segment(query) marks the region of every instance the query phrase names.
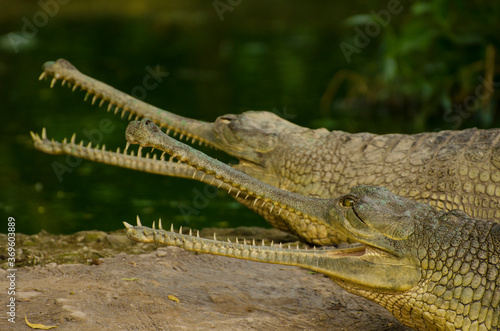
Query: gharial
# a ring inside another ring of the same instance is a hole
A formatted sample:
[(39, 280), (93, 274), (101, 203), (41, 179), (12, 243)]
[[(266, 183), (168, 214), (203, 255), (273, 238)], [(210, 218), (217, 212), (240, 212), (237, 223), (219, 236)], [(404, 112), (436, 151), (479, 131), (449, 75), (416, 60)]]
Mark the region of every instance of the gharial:
[(387, 309), (405, 325), (421, 330), (497, 330), (500, 325), (500, 223), (470, 218), (462, 210), (440, 211), (428, 204), (414, 201), (394, 194), (384, 188), (375, 186), (356, 186), (348, 194), (335, 199), (323, 199), (305, 196), (282, 190), (261, 182), (166, 135), (149, 119), (129, 123), (126, 133), (128, 142), (162, 150), (173, 156), (194, 171), (210, 176), (224, 188), (230, 188), (244, 196), (256, 198), (263, 202), (262, 208), (280, 210), (291, 218), (298, 217), (332, 228), (361, 245), (346, 249), (304, 250), (285, 249), (273, 246), (259, 246), (205, 239), (190, 235), (163, 230), (160, 221), (158, 229), (143, 227), (139, 219), (135, 227), (125, 222), (128, 237), (139, 242), (153, 242), (181, 247), (188, 250), (269, 263), (299, 266), (323, 273), (348, 291), (374, 301)]
[[(396, 134), (378, 135), (367, 133), (348, 133), (323, 129), (314, 130), (298, 126), (265, 111), (250, 111), (237, 115), (225, 115), (218, 117), (214, 123), (199, 121), (171, 113), (145, 103), (81, 73), (68, 61), (61, 59), (54, 62), (45, 62), (40, 79), (52, 76), (51, 88), (59, 80), (75, 89), (79, 87), (87, 92), (87, 96), (92, 95), (92, 105), (100, 98), (100, 103), (109, 102), (108, 111), (129, 113), (129, 119), (134, 116), (138, 118), (148, 117), (161, 127), (179, 134), (222, 150), (239, 159), (235, 168), (263, 182), (287, 191), (320, 198), (330, 198), (345, 194), (356, 185), (376, 185), (385, 187), (399, 195), (430, 204), (444, 210), (462, 209), (470, 216), (500, 222), (500, 129), (481, 130), (445, 131), (410, 135)], [(210, 183), (211, 177), (199, 178), (190, 168), (157, 158), (139, 158), (132, 154), (108, 151), (97, 147), (77, 145), (74, 136), (61, 142), (48, 140), (44, 128), (41, 137), (33, 134), (36, 149), (53, 154), (68, 154), (95, 161), (157, 174), (198, 179)], [(252, 198), (243, 199), (234, 191), (229, 190), (229, 194), (239, 202), (261, 215), (274, 226), (297, 235), (304, 241), (320, 245), (336, 244), (342, 241), (350, 241), (348, 237), (320, 224), (289, 218), (276, 210), (264, 208)]]

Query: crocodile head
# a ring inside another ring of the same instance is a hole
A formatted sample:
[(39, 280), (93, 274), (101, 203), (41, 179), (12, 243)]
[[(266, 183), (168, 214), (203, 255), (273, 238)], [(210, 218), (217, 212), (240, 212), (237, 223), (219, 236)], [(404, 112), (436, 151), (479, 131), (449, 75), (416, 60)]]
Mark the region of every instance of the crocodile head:
[[(325, 274), (340, 282), (346, 281), (346, 286), (353, 288), (374, 288), (389, 291), (404, 291), (410, 289), (419, 282), (421, 275), (419, 263), (408, 252), (416, 227), (416, 223), (425, 218), (433, 211), (432, 207), (394, 195), (385, 188), (370, 186), (360, 186), (352, 190), (350, 194), (334, 200), (303, 196), (279, 189), (256, 179), (206, 155), (201, 152), (170, 137), (162, 132), (153, 121), (144, 118), (141, 122), (135, 121), (130, 123), (126, 132), (128, 142), (162, 150), (197, 171), (213, 177), (220, 181), (225, 190), (228, 186), (245, 196), (261, 201), (264, 208), (280, 208), (291, 217), (300, 217), (306, 222), (318, 224), (344, 234), (353, 241), (362, 245), (345, 250), (327, 250), (320, 253), (311, 250), (312, 256), (321, 256), (322, 262), (307, 267)], [(150, 237), (152, 232), (137, 231), (131, 228), (128, 232), (130, 237), (139, 240), (141, 236)]]
[[(239, 159), (239, 163), (235, 167), (244, 170), (253, 176), (274, 184), (278, 183), (277, 178), (273, 178), (273, 174), (270, 153), (273, 153), (283, 137), (290, 139), (291, 133), (296, 133), (308, 130), (282, 119), (273, 113), (265, 111), (248, 111), (237, 115), (229, 114), (218, 117), (213, 123), (187, 118), (158, 108), (134, 98), (82, 73), (69, 62), (63, 59), (47, 62), (43, 66), (43, 71), (40, 78), (52, 77), (51, 86), (52, 88), (59, 79), (74, 90), (78, 87), (87, 92), (86, 98), (92, 97), (92, 104), (99, 100), (99, 106), (108, 101), (108, 111), (112, 111), (116, 114), (121, 112), (122, 117), (128, 113), (129, 120), (133, 117), (137, 119), (147, 117), (169, 133), (179, 134), (180, 139), (184, 138), (211, 146), (221, 150)], [(36, 145), (40, 149), (49, 152), (56, 153), (50, 146)]]
[[(200, 172), (217, 179), (225, 190), (228, 186), (242, 195), (261, 201), (264, 208), (280, 208), (291, 217), (300, 217), (308, 221), (317, 223), (345, 234), (359, 245), (347, 249), (311, 250), (300, 251), (306, 261), (292, 262), (288, 261), (284, 264), (299, 265), (325, 274), (335, 280), (352, 289), (373, 289), (396, 292), (405, 291), (415, 286), (421, 278), (420, 265), (407, 253), (411, 245), (407, 244), (413, 238), (417, 222), (426, 217), (433, 211), (432, 207), (394, 195), (385, 188), (370, 186), (359, 186), (352, 190), (350, 194), (334, 199), (323, 199), (304, 196), (279, 189), (249, 176), (163, 133), (153, 121), (145, 119), (129, 123), (126, 133), (127, 142), (165, 151), (179, 161)], [(127, 224), (129, 237), (142, 242), (161, 241), (168, 243), (170, 239), (165, 241), (159, 237), (172, 235), (165, 232), (142, 227), (132, 227)], [(255, 258), (261, 262), (280, 263), (266, 258)], [(199, 247), (194, 241), (186, 246)], [(215, 252), (209, 248), (199, 250), (205, 252)], [(210, 240), (211, 245), (217, 243)], [(195, 239), (191, 237), (185, 241)], [(172, 241), (179, 242), (176, 238)]]
[(498, 300), (491, 298), (500, 296), (498, 284), (500, 250), (499, 227), (495, 222), (472, 220), (460, 211), (445, 212), (437, 210), (429, 205), (395, 195), (385, 188), (374, 186), (359, 186), (352, 189), (350, 193), (335, 199), (323, 199), (303, 196), (276, 188), (253, 178), (167, 136), (151, 121), (130, 122), (126, 136), (129, 142), (163, 150), (191, 168), (217, 179), (224, 186), (263, 202), (263, 208), (280, 208), (293, 217), (300, 217), (306, 222), (314, 222), (342, 233), (359, 245), (346, 249), (299, 250), (216, 241), (164, 230), (144, 227), (140, 222), (135, 227), (125, 222), (128, 238), (143, 242), (154, 242), (181, 247), (188, 250), (269, 263), (299, 266), (323, 273), (349, 291), (367, 298), (385, 307), (406, 325), (422, 330), (434, 329), (443, 330), (466, 327), (472, 323), (485, 329), (498, 325)]

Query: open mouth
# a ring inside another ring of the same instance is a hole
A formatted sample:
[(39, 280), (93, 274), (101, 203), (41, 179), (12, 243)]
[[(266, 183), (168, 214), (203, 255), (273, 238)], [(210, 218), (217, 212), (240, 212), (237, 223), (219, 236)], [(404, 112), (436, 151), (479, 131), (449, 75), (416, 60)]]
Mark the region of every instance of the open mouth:
[(145, 117), (152, 119), (159, 127), (164, 129), (167, 134), (171, 134), (181, 140), (184, 139), (193, 143), (197, 142), (201, 145), (207, 145), (216, 148), (218, 147), (209, 139), (205, 136), (210, 136), (211, 123), (199, 121), (177, 115), (166, 111), (148, 104), (95, 79), (83, 74), (69, 62), (63, 59), (58, 59), (60, 60), (47, 62), (43, 66), (43, 71), (38, 79), (41, 80), (52, 77), (49, 87), (53, 88), (59, 80), (62, 86), (68, 86), (73, 92), (79, 89), (87, 93), (84, 98), (85, 101), (91, 98), (91, 104), (101, 107), (107, 103), (107, 112), (111, 112), (124, 118), (128, 116), (128, 120), (134, 119), (138, 120)]

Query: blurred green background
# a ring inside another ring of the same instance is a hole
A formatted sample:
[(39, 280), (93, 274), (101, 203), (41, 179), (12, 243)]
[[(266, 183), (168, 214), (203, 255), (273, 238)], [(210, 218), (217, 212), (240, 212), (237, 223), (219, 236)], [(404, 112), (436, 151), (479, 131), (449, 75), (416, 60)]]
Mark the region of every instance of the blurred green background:
[[(477, 126), (481, 128), (499, 127), (499, 92), (500, 1), (292, 1), (186, 0), (182, 1), (0, 0), (0, 93), (1, 97), (0, 192), (0, 217), (6, 221), (9, 216), (16, 217), (18, 232), (35, 233), (43, 229), (53, 233), (70, 233), (81, 230), (114, 230), (122, 227), (122, 221), (132, 222), (138, 213), (146, 224), (160, 217), (178, 225), (200, 228), (209, 226), (232, 227), (243, 225), (268, 226), (266, 222), (232, 200), (222, 192), (195, 215), (183, 216), (178, 206), (192, 206), (197, 190), (203, 192), (205, 186), (197, 182), (152, 175), (84, 161), (59, 181), (52, 168), (53, 161), (65, 164), (65, 157), (44, 154), (33, 149), (29, 131), (39, 132), (45, 126), (50, 137), (58, 139), (98, 127), (104, 117), (113, 121), (115, 129), (104, 137), (107, 147), (124, 147), (124, 132), (127, 122), (83, 101), (84, 94), (59, 87), (50, 90), (48, 81), (38, 82), (42, 63), (64, 57), (85, 73), (128, 93), (141, 84), (148, 67), (159, 67), (170, 74), (144, 96), (146, 102), (185, 116), (212, 121), (219, 115), (255, 109), (272, 111), (289, 120), (307, 127), (325, 127), (331, 130), (410, 133)], [(3, 222), (0, 232), (7, 232), (7, 224)], [(211, 155), (231, 160), (212, 151)]]

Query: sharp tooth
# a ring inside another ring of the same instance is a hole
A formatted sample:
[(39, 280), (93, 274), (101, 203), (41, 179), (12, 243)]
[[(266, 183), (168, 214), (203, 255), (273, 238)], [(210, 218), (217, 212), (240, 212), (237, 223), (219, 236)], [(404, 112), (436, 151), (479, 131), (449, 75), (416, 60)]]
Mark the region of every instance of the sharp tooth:
[(241, 192), (239, 189), (236, 195), (236, 199), (238, 197)]
[(189, 235), (192, 236), (192, 230), (190, 227), (189, 231)]
[(239, 241), (237, 236), (236, 239), (236, 244), (239, 244)]
[(116, 154), (120, 154), (120, 151), (121, 153), (119, 146), (116, 151)]
[(152, 229), (156, 229), (155, 222), (154, 220), (152, 224)]
[(73, 92), (77, 89), (78, 85), (76, 83), (72, 88), (72, 92)]
[(104, 143), (101, 149), (103, 152), (106, 151), (106, 148)]
[(230, 239), (231, 238), (227, 238), (228, 243), (232, 243)]
[(232, 189), (232, 187), (230, 187), (228, 191), (228, 193), (229, 195)]
[(46, 78), (47, 74), (44, 72), (42, 72), (39, 77), (39, 80), (42, 80)]
[(127, 141), (126, 146), (124, 150), (124, 154), (126, 154), (128, 149), (130, 146), (130, 142), (128, 142)]
[(51, 82), (50, 87), (51, 88), (53, 88), (56, 82), (57, 82), (57, 78), (54, 77)]
[(163, 230), (162, 226), (161, 217), (158, 222), (158, 228), (161, 230)]
[(42, 139), (47, 139), (47, 137), (46, 128), (44, 127), (43, 126), (41, 135)]
[(138, 157), (142, 157), (142, 151), (143, 147), (141, 146), (139, 146), (138, 151), (137, 153)]
[(63, 144), (67, 144), (67, 138), (64, 138), (62, 142)]
[(95, 96), (93, 96), (91, 104), (94, 105), (98, 97), (96, 94)]
[(126, 114), (126, 110), (124, 109), (122, 112), (120, 117), (123, 118), (124, 118), (125, 114)]
[(116, 106), (114, 112), (115, 116), (117, 114), (120, 109), (118, 106)]
[(171, 225), (170, 232), (174, 232), (174, 227), (172, 222)]
[(137, 223), (137, 226), (142, 226), (139, 216), (137, 215), (136, 219)]
[(213, 237), (215, 241), (217, 240), (215, 231), (214, 234), (214, 236)]
[(123, 223), (127, 229), (133, 229), (133, 226), (130, 224), (126, 222), (123, 222)]
[(254, 238), (252, 241), (252, 245), (255, 246), (256, 246), (256, 243)]
[(30, 131), (30, 134), (32, 138), (32, 140), (37, 141), (37, 139), (35, 138), (37, 138), (34, 132)]
[(197, 230), (197, 233), (196, 235), (199, 239), (200, 235), (199, 230)]
[(110, 111), (113, 105), (112, 103), (109, 103), (107, 109), (108, 113)]
[(133, 116), (133, 114), (131, 111), (128, 117), (129, 122)]
[(138, 121), (140, 117), (137, 115), (136, 116), (134, 120), (134, 121)]
[(91, 149), (92, 145), (92, 142), (89, 142), (87, 146), (87, 149)]
[(182, 226), (180, 226), (179, 230), (179, 234), (183, 234), (182, 231)]
[(61, 85), (62, 86), (64, 86), (66, 82), (66, 79), (63, 79)]
[(71, 138), (70, 141), (71, 144), (75, 144), (76, 137), (76, 133), (74, 133)]
[(270, 209), (270, 213), (272, 213), (274, 206), (274, 204), (273, 204)]
[(197, 171), (196, 169), (193, 173), (192, 179), (194, 179), (197, 173)]
[(179, 139), (180, 140), (182, 140), (184, 138), (184, 134), (180, 134)]
[(262, 242), (261, 246), (265, 246), (265, 242), (263, 238), (262, 240)]
[(100, 107), (104, 104), (105, 100), (106, 99), (101, 99), (100, 104), (99, 102), (99, 107)]
[(170, 132), (170, 129), (167, 128), (166, 132), (167, 136)]
[(90, 92), (87, 92), (84, 98), (84, 101), (86, 101), (90, 95)]

